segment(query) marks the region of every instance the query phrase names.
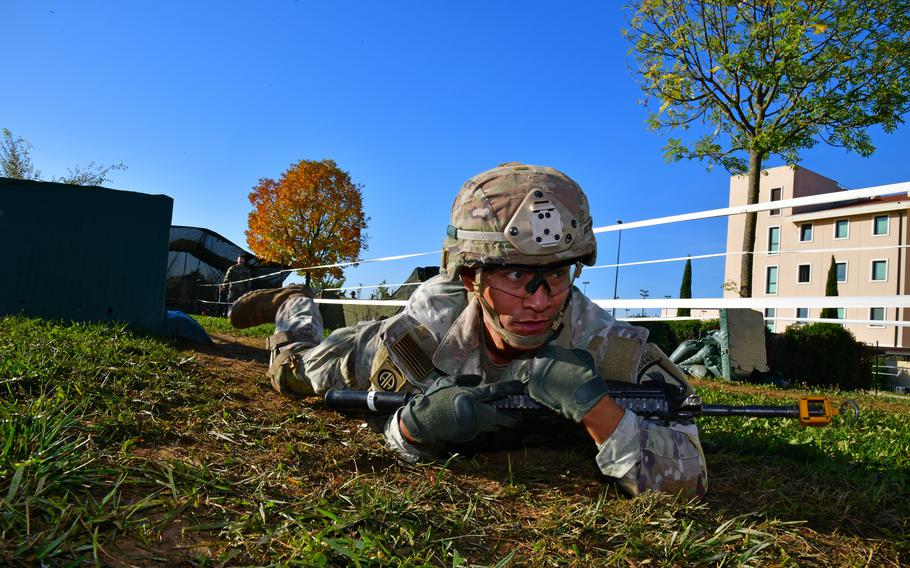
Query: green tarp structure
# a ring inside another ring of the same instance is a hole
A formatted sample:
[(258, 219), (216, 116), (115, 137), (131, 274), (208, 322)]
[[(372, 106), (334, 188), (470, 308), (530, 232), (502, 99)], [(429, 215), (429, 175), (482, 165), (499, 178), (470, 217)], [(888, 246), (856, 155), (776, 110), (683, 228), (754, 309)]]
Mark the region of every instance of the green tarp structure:
[[(341, 305), (337, 304), (320, 304), (320, 311), (324, 321), (325, 328), (332, 330), (344, 327), (352, 326), (361, 321), (380, 319), (388, 318), (402, 311), (403, 307), (348, 304)], [(409, 284), (419, 284), (439, 274), (439, 267), (435, 266), (416, 267), (406, 281), (393, 293), (389, 299), (394, 300), (408, 300), (417, 286)], [(322, 297), (328, 298), (333, 297), (327, 294)]]
[(45, 182), (0, 178), (0, 241), (3, 257), (0, 273), (0, 315), (11, 314), (76, 321), (118, 321), (157, 332), (163, 330), (165, 281), (173, 199), (167, 196)]

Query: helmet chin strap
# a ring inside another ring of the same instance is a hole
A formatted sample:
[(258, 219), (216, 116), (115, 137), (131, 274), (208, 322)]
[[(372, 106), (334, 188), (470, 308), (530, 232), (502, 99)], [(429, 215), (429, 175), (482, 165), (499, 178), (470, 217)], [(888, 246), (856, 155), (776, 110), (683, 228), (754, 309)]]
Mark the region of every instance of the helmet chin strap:
[(543, 346), (555, 336), (561, 326), (562, 316), (569, 302), (569, 297), (565, 300), (559, 310), (555, 315), (550, 328), (539, 334), (531, 336), (517, 334), (506, 329), (502, 324), (499, 316), (483, 296), (481, 288), (483, 267), (477, 267), (475, 273), (473, 294), (480, 304), (483, 312), (484, 320), (507, 343), (513, 347), (526, 350)]

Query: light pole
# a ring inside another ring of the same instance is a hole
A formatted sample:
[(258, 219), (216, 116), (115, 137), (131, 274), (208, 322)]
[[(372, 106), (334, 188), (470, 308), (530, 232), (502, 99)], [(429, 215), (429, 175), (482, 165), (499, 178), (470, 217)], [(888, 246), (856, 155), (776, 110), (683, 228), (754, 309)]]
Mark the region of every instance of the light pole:
[(583, 294), (586, 295), (586, 288), (589, 283), (589, 281), (584, 281), (582, 282), (583, 286)]
[[(646, 300), (649, 296), (649, 290), (645, 289), (640, 289), (639, 293), (643, 300)], [(641, 317), (646, 317), (646, 313), (644, 305), (643, 304), (641, 315)]]
[[(614, 284), (613, 299), (616, 300), (617, 298), (618, 274), (619, 270), (620, 255), (621, 245), (621, 237), (622, 233), (620, 228), (618, 231), (618, 236), (617, 251), (615, 272), (614, 279)], [(612, 315), (615, 319), (616, 311), (615, 305), (612, 309)], [(619, 225), (622, 225), (622, 220), (619, 219), (615, 222)]]

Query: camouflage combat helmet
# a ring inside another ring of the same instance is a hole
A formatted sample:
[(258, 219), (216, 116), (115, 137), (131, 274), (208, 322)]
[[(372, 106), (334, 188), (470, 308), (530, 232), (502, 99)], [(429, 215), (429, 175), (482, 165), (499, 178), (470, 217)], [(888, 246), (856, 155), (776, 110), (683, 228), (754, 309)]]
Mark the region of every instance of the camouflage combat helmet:
[(479, 174), (466, 181), (459, 192), (452, 207), (451, 220), (443, 246), (441, 268), (454, 279), (463, 267), (506, 264), (538, 266), (574, 260), (592, 266), (596, 258), (596, 246), (587, 198), (577, 183), (564, 174), (550, 167), (513, 163), (505, 164)]

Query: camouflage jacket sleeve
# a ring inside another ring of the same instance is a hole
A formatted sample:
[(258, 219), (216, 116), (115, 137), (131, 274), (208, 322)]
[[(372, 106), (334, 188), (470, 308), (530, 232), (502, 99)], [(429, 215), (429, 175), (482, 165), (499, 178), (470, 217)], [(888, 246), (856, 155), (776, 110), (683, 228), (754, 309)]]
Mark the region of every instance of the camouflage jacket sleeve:
[(381, 329), (389, 320), (381, 321), (363, 321), (351, 327), (337, 329), (317, 345), (308, 350), (303, 357), (304, 373), (317, 394), (323, 394), (331, 388), (344, 389), (367, 390), (370, 386), (370, 376), (374, 358), (379, 347), (379, 338)]
[[(381, 339), (384, 328), (396, 325), (395, 320), (407, 317), (401, 314), (387, 320), (362, 322), (353, 327), (343, 328), (335, 331), (318, 345), (305, 352), (304, 359), (305, 373), (317, 393), (322, 394), (330, 388), (366, 390), (373, 388), (371, 377), (378, 353), (384, 352)], [(429, 459), (438, 454), (441, 448), (436, 446), (419, 446), (412, 444), (406, 440), (400, 430), (399, 424), (400, 408), (387, 419), (384, 429), (384, 435), (388, 447), (406, 462), (415, 462), (421, 459)]]
[(611, 437), (598, 446), (597, 465), (604, 474), (615, 479), (623, 490), (634, 496), (648, 490), (653, 490), (672, 493), (682, 493), (691, 497), (703, 497), (707, 487), (707, 476), (705, 462), (695, 425), (675, 423), (665, 426), (638, 416), (633, 412), (627, 411)]
[[(628, 494), (637, 495), (647, 490), (652, 490), (703, 497), (707, 487), (707, 470), (697, 428), (694, 423), (682, 423), (672, 422), (668, 425), (642, 418), (631, 411), (626, 411), (622, 420), (611, 436), (598, 446), (597, 465), (604, 474), (615, 479)], [(638, 369), (637, 381), (655, 380), (681, 384), (691, 390), (682, 373), (659, 348), (652, 344), (646, 344)]]

